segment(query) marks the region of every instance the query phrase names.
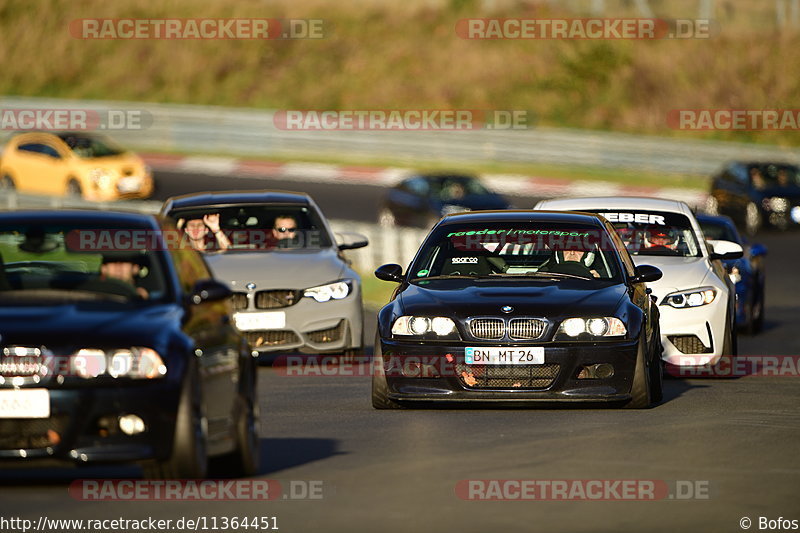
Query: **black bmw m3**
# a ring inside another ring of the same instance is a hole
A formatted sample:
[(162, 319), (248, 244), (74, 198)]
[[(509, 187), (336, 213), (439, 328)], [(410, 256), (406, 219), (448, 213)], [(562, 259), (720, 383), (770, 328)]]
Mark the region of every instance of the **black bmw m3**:
[(400, 283), (390, 302), (379, 311), (371, 400), (376, 409), (388, 409), (433, 402), (611, 402), (642, 409), (662, 400), (662, 377), (658, 310), (644, 284), (662, 277), (658, 268), (645, 265), (635, 266), (612, 226), (604, 218), (586, 213), (514, 211), (493, 211), (445, 216), (429, 233), (405, 274), (399, 264), (382, 265), (375, 273), (379, 279)]

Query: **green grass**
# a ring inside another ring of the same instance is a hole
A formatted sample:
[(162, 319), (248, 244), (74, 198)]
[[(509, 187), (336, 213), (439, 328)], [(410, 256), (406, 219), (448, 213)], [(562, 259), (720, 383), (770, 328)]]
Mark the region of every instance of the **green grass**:
[(367, 272), (363, 271), (358, 271), (362, 281), (362, 296), (365, 307), (369, 309), (379, 309), (389, 302), (393, 290), (397, 287), (397, 283), (388, 282), (377, 279), (372, 271)]
[[(719, 33), (710, 39), (640, 41), (620, 40), (464, 40), (455, 35), (455, 23), (461, 18), (480, 17), (572, 18), (586, 16), (591, 2), (437, 0), (335, 2), (319, 0), (273, 0), (269, 2), (198, 0), (117, 0), (113, 1), (7, 0), (0, 4), (0, 32), (8, 46), (0, 47), (0, 94), (201, 104), (279, 109), (494, 109), (532, 111), (537, 125), (664, 135), (685, 138), (723, 139), (800, 146), (797, 131), (750, 132), (740, 131), (684, 132), (671, 129), (665, 117), (674, 109), (793, 109), (800, 93), (800, 31), (775, 26), (775, 2), (752, 0), (715, 2)], [(138, 18), (323, 18), (326, 38), (299, 40), (85, 40), (72, 37), (68, 23), (79, 18)], [(698, 0), (649, 1), (658, 18), (696, 18)], [(635, 1), (606, 0), (606, 17), (638, 17)]]

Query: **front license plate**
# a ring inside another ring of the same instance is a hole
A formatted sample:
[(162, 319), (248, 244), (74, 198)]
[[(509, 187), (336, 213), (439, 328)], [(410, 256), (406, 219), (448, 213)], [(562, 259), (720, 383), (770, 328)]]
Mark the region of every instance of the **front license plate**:
[(469, 365), (521, 365), (544, 364), (544, 347), (467, 347), (465, 350), (465, 362)]
[(241, 331), (268, 330), (275, 329), (284, 329), (286, 324), (285, 312), (258, 312), (256, 313), (238, 313), (234, 314), (234, 321), (237, 328)]
[(0, 390), (0, 418), (48, 418), (50, 415), (50, 404), (49, 391), (46, 389), (17, 389), (13, 390)]

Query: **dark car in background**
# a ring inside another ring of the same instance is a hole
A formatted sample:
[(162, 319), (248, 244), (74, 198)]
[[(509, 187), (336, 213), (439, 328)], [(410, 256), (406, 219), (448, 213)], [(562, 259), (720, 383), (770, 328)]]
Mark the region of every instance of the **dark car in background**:
[(722, 240), (735, 242), (741, 245), (744, 250), (743, 258), (722, 261), (730, 278), (735, 285), (736, 297), (736, 323), (750, 334), (754, 334), (760, 331), (764, 323), (765, 303), (766, 260), (767, 248), (763, 244), (753, 243), (741, 236), (731, 218), (724, 216), (715, 216), (697, 213), (696, 217), (707, 240)]
[(783, 163), (753, 162), (735, 162), (728, 165), (713, 177), (709, 194), (706, 200), (705, 211), (712, 215), (725, 215), (730, 217), (751, 236), (756, 234), (761, 228), (767, 226), (783, 229), (800, 225), (800, 169), (795, 165)]
[(509, 209), (510, 204), (503, 196), (490, 190), (475, 176), (450, 173), (415, 174), (388, 189), (381, 205), (378, 217), (379, 223), (384, 227), (406, 226), (430, 228), (443, 216), (454, 213), (468, 211)]
[(231, 325), (230, 289), (213, 279), (200, 254), (190, 249), (171, 246), (164, 239), (177, 231), (168, 221), (148, 215), (75, 210), (0, 212), (0, 464), (45, 464), (140, 463), (149, 478), (205, 478), (210, 456), (219, 457), (230, 475), (253, 475), (259, 462), (258, 414), (255, 361), (245, 341)]
[(646, 265), (635, 267), (624, 245), (611, 224), (600, 217), (582, 213), (514, 211), (491, 211), (447, 216), (434, 227), (421, 246), (407, 273), (397, 264), (384, 265), (375, 272), (379, 279), (400, 283), (390, 302), (379, 311), (372, 390), (372, 405), (378, 409), (389, 409), (420, 402), (613, 402), (643, 409), (662, 399), (662, 373), (659, 310), (644, 284), (662, 277), (659, 269)]

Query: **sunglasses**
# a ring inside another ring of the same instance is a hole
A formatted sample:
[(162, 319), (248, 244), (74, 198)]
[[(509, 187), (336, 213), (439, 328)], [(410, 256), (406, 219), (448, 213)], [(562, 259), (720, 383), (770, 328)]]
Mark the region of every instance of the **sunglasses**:
[(296, 232), (297, 228), (295, 227), (291, 227), (289, 228), (285, 227), (281, 227), (279, 228), (275, 228), (278, 232), (282, 233), (291, 232)]

